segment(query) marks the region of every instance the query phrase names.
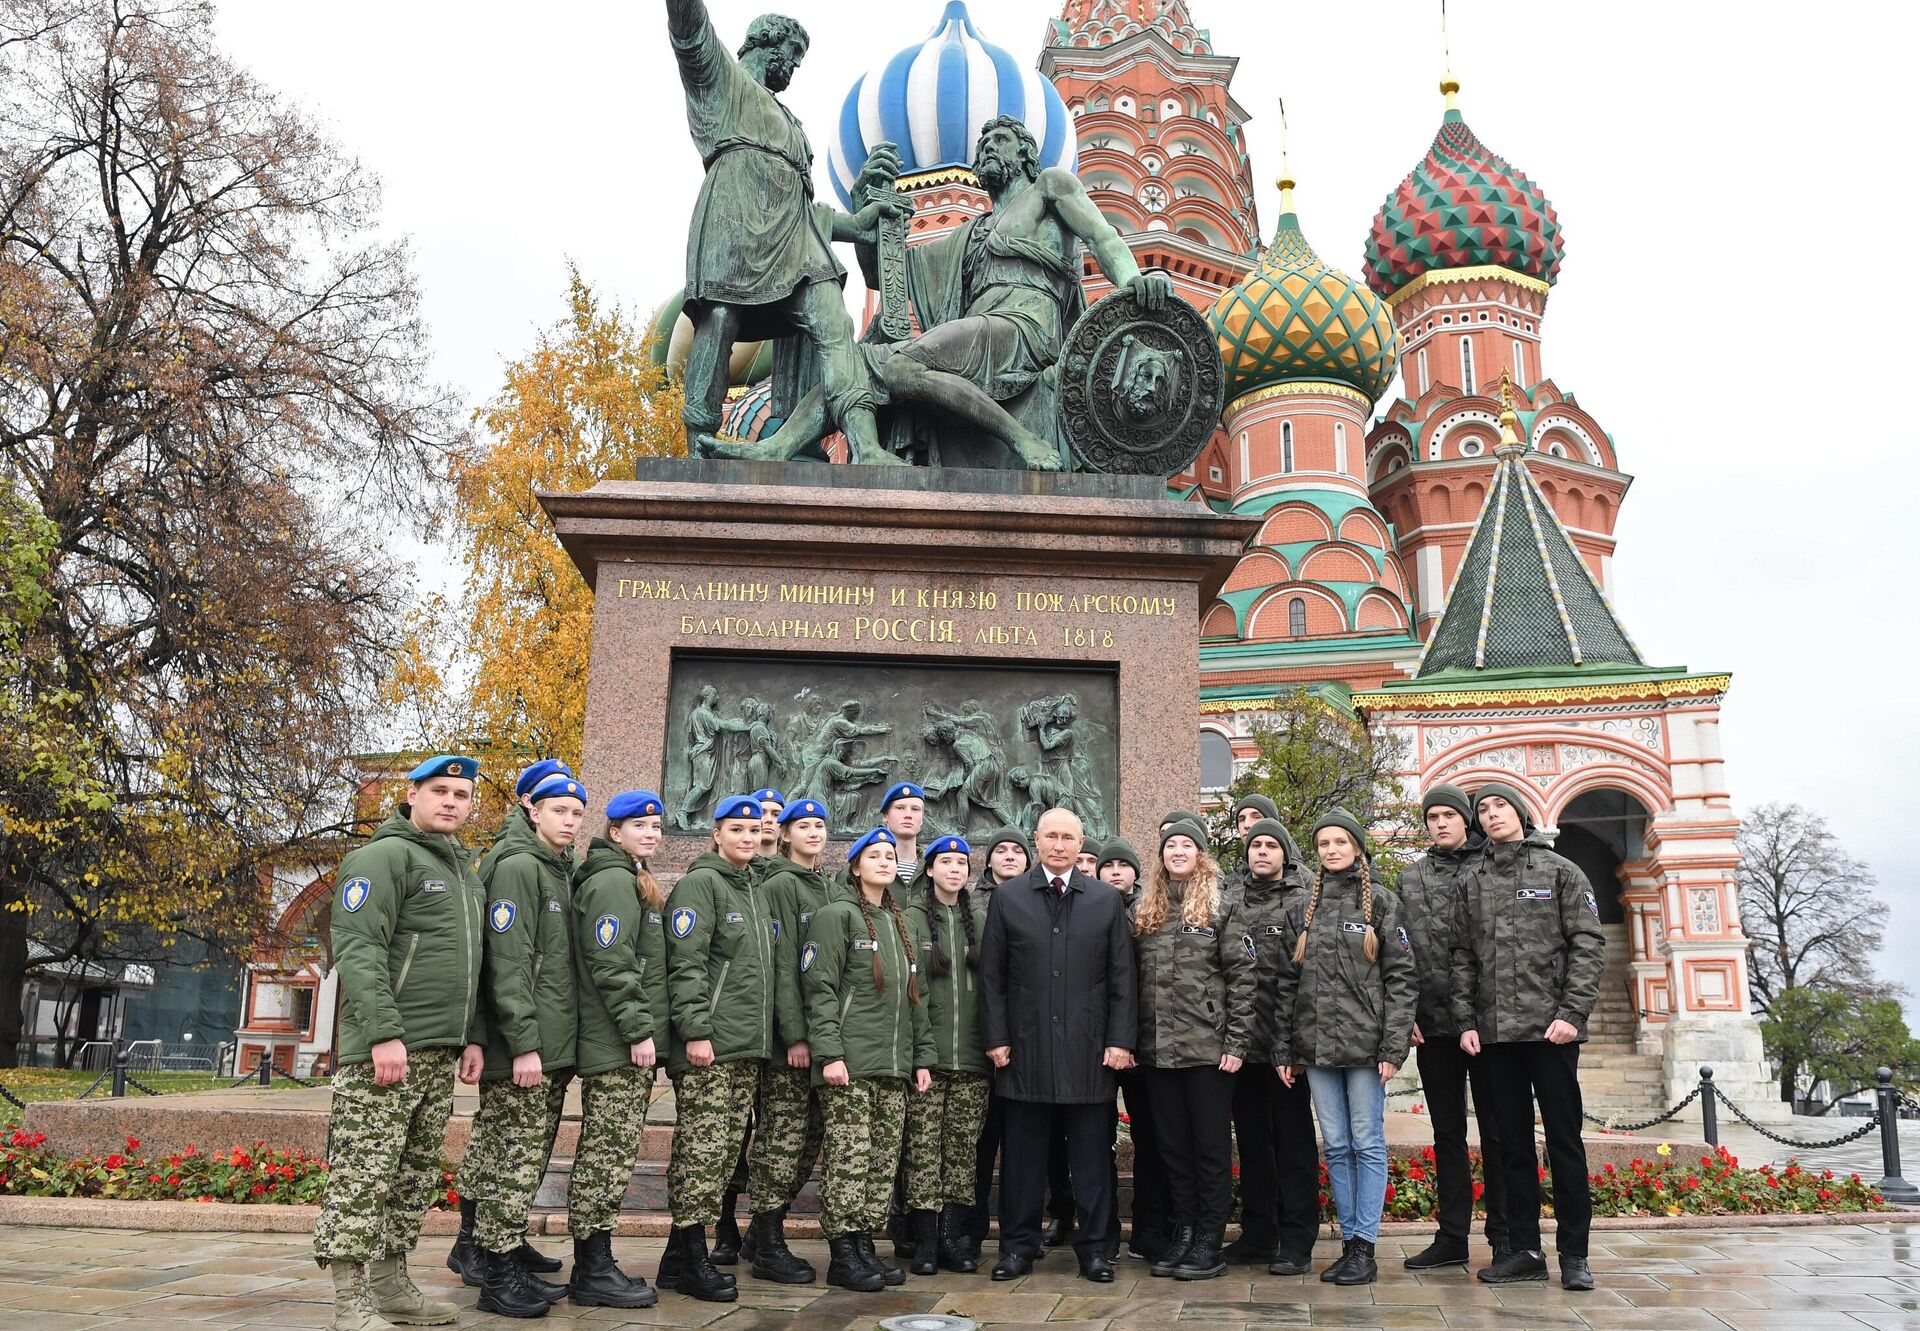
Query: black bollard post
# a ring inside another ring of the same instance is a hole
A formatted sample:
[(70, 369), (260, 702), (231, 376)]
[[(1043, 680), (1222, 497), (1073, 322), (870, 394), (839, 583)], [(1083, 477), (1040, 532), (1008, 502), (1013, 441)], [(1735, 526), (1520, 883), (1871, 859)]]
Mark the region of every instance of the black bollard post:
[(121, 1039), (116, 1039), (112, 1050), (112, 1079), (111, 1094), (113, 1098), (124, 1098), (127, 1093), (127, 1052)]
[(1898, 1130), (1899, 1095), (1893, 1085), (1891, 1068), (1881, 1066), (1877, 1071), (1877, 1098), (1880, 1116), (1884, 1174), (1876, 1189), (1887, 1202), (1900, 1206), (1920, 1206), (1920, 1188), (1902, 1178)]
[(1717, 1102), (1717, 1090), (1713, 1081), (1714, 1071), (1709, 1067), (1704, 1066), (1700, 1068), (1701, 1097), (1701, 1113), (1704, 1136), (1709, 1147), (1718, 1147)]
[(258, 1069), (258, 1086), (262, 1088), (270, 1088), (273, 1074), (273, 1048), (270, 1044), (263, 1052)]

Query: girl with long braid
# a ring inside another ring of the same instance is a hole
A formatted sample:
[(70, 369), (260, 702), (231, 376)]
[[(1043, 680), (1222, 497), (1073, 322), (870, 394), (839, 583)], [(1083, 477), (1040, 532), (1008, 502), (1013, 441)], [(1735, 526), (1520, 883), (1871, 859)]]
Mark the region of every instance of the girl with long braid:
[(1304, 1073), (1312, 1092), (1343, 1241), (1343, 1255), (1321, 1273), (1321, 1280), (1341, 1285), (1364, 1285), (1378, 1279), (1375, 1251), (1388, 1177), (1383, 1108), (1385, 1087), (1406, 1060), (1419, 988), (1412, 950), (1395, 893), (1374, 882), (1361, 824), (1343, 809), (1323, 816), (1312, 832), (1319, 864), (1307, 894), (1293, 896), (1283, 908), (1275, 982), (1272, 1062), (1281, 1081), (1291, 1088)]
[(830, 1244), (829, 1284), (870, 1293), (904, 1280), (905, 1273), (878, 1258), (871, 1231), (885, 1223), (905, 1126), (907, 1091), (927, 1092), (935, 1048), (917, 969), (919, 942), (897, 900), (897, 841), (886, 828), (876, 828), (855, 842), (847, 854), (853, 890), (815, 913), (798, 963), (815, 1087), (820, 1091), (825, 1127), (821, 1222)]
[(914, 1248), (909, 1269), (916, 1275), (933, 1275), (941, 1266), (958, 1273), (974, 1273), (978, 1264), (964, 1230), (973, 1199), (976, 1145), (986, 1114), (991, 1076), (983, 1039), (977, 941), (985, 926), (986, 908), (968, 888), (971, 847), (958, 836), (944, 836), (930, 843), (909, 914), (920, 940), (921, 971), (935, 1050), (929, 1093), (909, 1099), (907, 1116), (906, 1201)]

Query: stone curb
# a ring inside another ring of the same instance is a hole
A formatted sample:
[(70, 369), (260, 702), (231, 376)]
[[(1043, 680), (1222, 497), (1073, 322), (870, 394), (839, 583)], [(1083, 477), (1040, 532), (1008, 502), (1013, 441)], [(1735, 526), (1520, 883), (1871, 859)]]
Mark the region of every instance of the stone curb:
[[(0, 1196), (0, 1225), (176, 1232), (303, 1233), (313, 1231), (321, 1209), (314, 1205), (212, 1203)], [(1592, 1229), (1661, 1231), (1767, 1229), (1911, 1222), (1920, 1218), (1920, 1209), (1897, 1209), (1880, 1212), (1754, 1216), (1693, 1215), (1595, 1218)], [(666, 1214), (621, 1216), (615, 1233), (620, 1237), (665, 1238), (670, 1228)], [(423, 1235), (452, 1235), (458, 1231), (458, 1213), (434, 1210), (425, 1216)], [(565, 1235), (567, 1217), (564, 1211), (535, 1212), (532, 1228), (536, 1234)], [(1431, 1234), (1431, 1221), (1383, 1223), (1382, 1237), (1403, 1238)], [(788, 1222), (789, 1237), (818, 1239), (818, 1220), (794, 1218)], [(1555, 1220), (1546, 1218), (1542, 1229), (1555, 1229)]]

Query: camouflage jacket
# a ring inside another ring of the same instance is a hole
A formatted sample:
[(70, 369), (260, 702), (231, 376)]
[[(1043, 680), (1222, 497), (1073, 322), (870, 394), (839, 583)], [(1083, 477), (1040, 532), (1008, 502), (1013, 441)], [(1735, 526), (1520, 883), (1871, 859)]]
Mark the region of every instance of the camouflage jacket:
[[(1167, 920), (1154, 932), (1135, 934), (1134, 945), (1138, 976), (1136, 1057), (1142, 1065), (1161, 1069), (1216, 1065), (1225, 1054), (1245, 1058), (1254, 1053), (1256, 968), (1256, 949), (1236, 906), (1222, 894), (1206, 925), (1185, 925), (1181, 916), (1180, 884), (1174, 883), (1169, 895)], [(1137, 914), (1140, 896), (1134, 895), (1130, 913)]]
[(687, 1041), (711, 1040), (716, 1063), (768, 1058), (771, 1051), (776, 971), (771, 924), (762, 897), (750, 887), (746, 867), (736, 867), (716, 853), (699, 854), (673, 888), (666, 907), (667, 984), (671, 1031), (668, 1066), (675, 1077), (690, 1066), (684, 1054)]
[(1242, 928), (1254, 941), (1256, 952), (1253, 1040), (1249, 1057), (1253, 1061), (1266, 1061), (1272, 1048), (1274, 1029), (1274, 1006), (1281, 938), (1285, 935), (1285, 906), (1300, 892), (1301, 884), (1287, 874), (1278, 879), (1255, 879), (1248, 875), (1241, 876), (1238, 900), (1238, 917)]
[(625, 851), (605, 838), (594, 837), (580, 872), (573, 899), (574, 952), (579, 1015), (577, 1071), (584, 1077), (629, 1065), (631, 1045), (653, 1038), (659, 1055), (665, 1055), (667, 1029), (664, 912), (640, 896), (634, 862)]
[[(912, 917), (907, 918), (907, 945), (903, 947), (899, 927), (884, 906), (871, 909), (871, 929), (856, 899), (830, 901), (815, 917), (800, 954), (801, 988), (807, 1002), (813, 1085), (824, 1086), (824, 1070), (832, 1061), (843, 1060), (852, 1079), (911, 1079), (916, 1068), (931, 1068), (935, 1055), (924, 986), (918, 1003), (910, 999), (909, 984), (920, 948)], [(878, 953), (883, 985), (875, 985), (872, 962)]]
[(329, 932), (341, 997), (338, 1057), (342, 1064), (368, 1062), (371, 1045), (398, 1038), (410, 1049), (463, 1046), (474, 1010), (481, 965), (482, 887), (471, 866), (468, 851), (451, 837), (420, 831), (399, 811), (377, 828), (370, 842), (348, 853), (339, 864)]
[[(1399, 903), (1393, 891), (1374, 885), (1371, 920), (1377, 937), (1376, 960), (1367, 962), (1364, 949), (1367, 920), (1362, 914), (1359, 875), (1351, 869), (1325, 873), (1310, 928), (1305, 921), (1313, 890), (1292, 894), (1285, 903), (1277, 950), (1272, 1063), (1328, 1067), (1365, 1067), (1380, 1063), (1403, 1066), (1409, 1049), (1418, 987), (1411, 942), (1402, 924)], [(1303, 928), (1308, 938), (1303, 962), (1295, 963), (1292, 954)]]
[(480, 870), (486, 897), (481, 997), (469, 1037), (484, 1049), (483, 1081), (510, 1077), (513, 1059), (528, 1052), (539, 1052), (545, 1071), (575, 1066), (578, 1014), (572, 953), (572, 886), (575, 864), (571, 848), (556, 851), (536, 839), (491, 852)]
[(1483, 1044), (1542, 1040), (1554, 1019), (1575, 1025), (1583, 1041), (1587, 1019), (1597, 999), (1604, 963), (1604, 938), (1592, 889), (1580, 868), (1551, 850), (1539, 832), (1530, 832), (1522, 842), (1488, 846), (1471, 860), (1464, 875), (1451, 956), (1452, 1011), (1459, 1030), (1476, 1030)]
[(1432, 849), (1402, 872), (1396, 885), (1405, 927), (1411, 939), (1419, 984), (1416, 1019), (1424, 1038), (1456, 1039), (1461, 1032), (1453, 1017), (1451, 966), (1463, 876), (1480, 851), (1475, 847), (1464, 846), (1458, 850)]
[(800, 991), (798, 960), (815, 915), (829, 902), (830, 881), (823, 871), (805, 869), (783, 857), (775, 861), (775, 867), (762, 878), (757, 889), (770, 916), (775, 946), (775, 1049), (783, 1050), (808, 1039), (805, 1004)]
[[(960, 901), (950, 906), (939, 903), (930, 890), (916, 893), (907, 913), (919, 946), (919, 980), (925, 996), (936, 1055), (931, 1070), (987, 1075), (992, 1068), (985, 1055), (980, 977), (976, 966), (969, 966), (966, 957), (970, 939), (976, 944), (985, 932), (987, 905), (971, 892), (966, 894), (973, 929), (966, 929), (968, 915)], [(933, 978), (928, 964), (936, 936), (952, 967), (948, 976)]]

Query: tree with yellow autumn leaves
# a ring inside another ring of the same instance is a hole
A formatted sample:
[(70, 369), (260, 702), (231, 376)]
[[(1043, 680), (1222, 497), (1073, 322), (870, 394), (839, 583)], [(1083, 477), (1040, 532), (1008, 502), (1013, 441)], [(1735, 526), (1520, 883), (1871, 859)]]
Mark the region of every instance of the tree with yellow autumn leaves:
[(593, 598), (536, 498), (537, 491), (583, 490), (610, 476), (629, 472), (636, 456), (685, 456), (681, 389), (651, 357), (647, 340), (620, 307), (605, 305), (576, 268), (569, 266), (566, 316), (541, 333), (531, 351), (506, 367), (504, 386), (474, 416), (475, 434), (452, 458), (454, 499), (447, 522), (465, 572), (459, 600), (432, 598), (417, 611), (386, 692), (412, 745), (424, 749), (473, 751), (482, 759), (484, 779), (479, 818), (489, 827), (510, 799), (514, 773), (539, 756), (578, 762), (582, 747)]

